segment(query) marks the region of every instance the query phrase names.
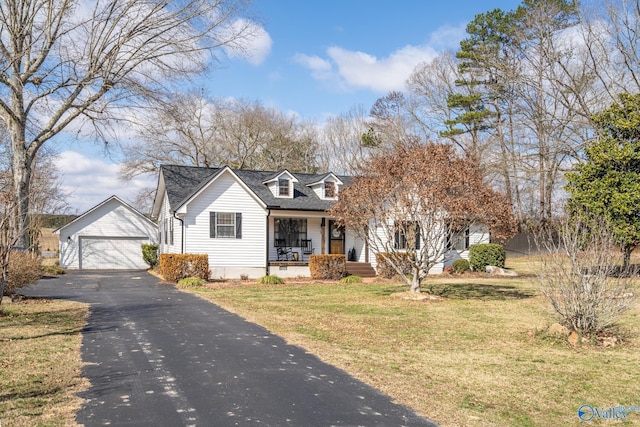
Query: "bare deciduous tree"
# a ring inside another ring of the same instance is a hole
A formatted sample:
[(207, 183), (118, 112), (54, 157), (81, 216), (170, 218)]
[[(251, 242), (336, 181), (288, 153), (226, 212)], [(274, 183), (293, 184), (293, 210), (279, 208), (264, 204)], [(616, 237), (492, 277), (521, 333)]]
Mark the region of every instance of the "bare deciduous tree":
[(408, 93), (408, 110), (424, 139), (434, 141), (439, 139), (442, 131), (446, 129), (444, 123), (452, 118), (452, 112), (448, 106), (447, 99), (449, 95), (457, 90), (456, 81), (459, 77), (457, 61), (454, 55), (449, 52), (443, 52), (431, 61), (417, 66), (407, 81)]
[(10, 185), (11, 177), (7, 172), (0, 172), (0, 180), (3, 184), (0, 190), (0, 285), (0, 304), (7, 288), (9, 281), (9, 271), (10, 255), (12, 250), (20, 238), (20, 234), (15, 232), (16, 228), (14, 223), (16, 210), (19, 204)]
[(319, 132), (318, 159), (318, 170), (329, 171), (340, 174), (351, 175), (355, 173), (359, 163), (367, 158), (371, 149), (362, 145), (362, 136), (368, 129), (368, 114), (362, 106), (355, 106), (348, 112), (328, 119)]
[(314, 169), (317, 145), (314, 125), (299, 120), (296, 116), (285, 114), (273, 108), (264, 107), (261, 103), (236, 100), (210, 99), (201, 94), (174, 94), (172, 102), (158, 104), (151, 113), (139, 120), (138, 136), (145, 144), (130, 143), (124, 147), (126, 156), (121, 173), (125, 179), (143, 173), (155, 173), (161, 164), (178, 164), (205, 167), (217, 167), (225, 165), (240, 169), (260, 169), (271, 170), (285, 168), (295, 171), (310, 171)]
[[(38, 152), (46, 142), (80, 119), (99, 128), (100, 121), (113, 116), (119, 107), (135, 104), (138, 100), (161, 91), (168, 80), (182, 79), (204, 70), (211, 64), (217, 49), (223, 46), (238, 50), (254, 28), (249, 21), (233, 21), (248, 3), (241, 0), (190, 0), (179, 2), (164, 0), (153, 2), (137, 0), (100, 0), (93, 2), (66, 0), (2, 0), (0, 4), (0, 117), (9, 129), (13, 152), (13, 183), (18, 203), (16, 229), (25, 229), (29, 211), (29, 194), (32, 170)], [(28, 240), (25, 235), (20, 238), (26, 246)]]
[[(475, 162), (459, 157), (451, 145), (429, 143), (425, 145), (400, 144), (392, 151), (379, 151), (363, 164), (360, 173), (348, 187), (341, 191), (339, 200), (329, 212), (366, 242), (376, 252), (383, 254), (384, 258), (408, 284), (412, 292), (419, 292), (421, 282), (436, 263), (443, 262), (448, 251), (446, 241), (448, 237), (453, 240), (459, 239), (467, 228), (482, 224), (489, 226), (494, 237), (510, 237), (515, 230), (512, 209), (504, 196), (492, 190), (485, 184), (480, 170)], [(405, 270), (408, 264), (410, 271)]]

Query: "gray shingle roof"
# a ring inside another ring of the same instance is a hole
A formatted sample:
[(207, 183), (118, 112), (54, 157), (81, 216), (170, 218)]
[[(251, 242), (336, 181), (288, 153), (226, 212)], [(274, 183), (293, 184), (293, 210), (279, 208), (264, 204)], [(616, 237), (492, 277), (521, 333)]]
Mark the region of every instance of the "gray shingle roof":
[[(264, 182), (274, 177), (279, 172), (267, 171), (260, 171), (231, 169), (255, 194), (261, 200), (271, 209), (291, 210), (324, 211), (331, 207), (333, 201), (319, 198), (308, 184), (315, 183), (325, 178), (328, 174), (290, 173), (297, 178), (299, 182), (294, 183), (294, 198), (279, 198), (274, 196)], [(168, 165), (163, 165), (160, 170), (164, 178), (165, 186), (171, 208), (175, 210), (185, 203), (217, 174), (224, 168), (214, 168)], [(335, 175), (346, 184), (351, 182), (351, 177)]]

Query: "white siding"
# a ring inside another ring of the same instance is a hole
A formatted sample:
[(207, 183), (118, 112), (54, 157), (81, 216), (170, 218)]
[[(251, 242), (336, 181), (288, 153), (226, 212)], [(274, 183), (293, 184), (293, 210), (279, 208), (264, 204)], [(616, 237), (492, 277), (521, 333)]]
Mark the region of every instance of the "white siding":
[[(469, 246), (473, 245), (478, 244), (490, 243), (490, 233), (487, 227), (482, 225), (474, 225), (470, 227), (469, 236)], [(469, 260), (469, 249), (462, 251), (449, 251), (446, 255), (446, 260), (444, 264), (441, 269), (445, 266), (452, 265), (456, 259), (464, 259)]]
[(141, 242), (150, 243), (156, 243), (157, 229), (155, 225), (113, 197), (66, 226), (60, 229), (60, 265), (65, 268), (75, 269), (80, 268), (80, 243), (81, 239), (92, 237), (97, 238), (134, 238)]
[[(452, 264), (454, 260), (462, 258), (469, 260), (469, 250), (463, 251), (450, 251), (445, 254), (445, 258), (440, 260), (430, 269), (429, 274), (437, 274), (442, 273), (444, 267)], [(486, 226), (480, 225), (475, 225), (470, 228), (469, 241), (469, 246), (476, 244), (490, 242), (490, 235)], [(369, 260), (374, 269), (376, 266), (376, 253), (373, 248), (369, 248)], [(381, 229), (374, 229), (380, 238), (385, 237)], [(446, 244), (443, 233), (442, 245)]]
[[(244, 268), (248, 271), (258, 268), (266, 270), (266, 240), (265, 236), (266, 220), (266, 212), (258, 202), (236, 179), (230, 172), (224, 172), (213, 181), (192, 200), (188, 203), (184, 220), (185, 228), (185, 252), (195, 254), (207, 254), (213, 278), (226, 277), (239, 277)], [(242, 213), (242, 235), (241, 239), (231, 238), (210, 238), (210, 212), (225, 212)]]
[[(158, 220), (158, 226), (160, 238), (159, 245), (159, 254), (166, 253), (171, 253), (175, 254), (182, 253), (182, 222), (173, 216), (166, 192), (162, 202), (160, 213)], [(169, 236), (165, 239), (165, 223), (167, 223), (167, 231), (170, 230), (168, 221), (173, 223), (173, 244), (171, 244), (171, 240)]]

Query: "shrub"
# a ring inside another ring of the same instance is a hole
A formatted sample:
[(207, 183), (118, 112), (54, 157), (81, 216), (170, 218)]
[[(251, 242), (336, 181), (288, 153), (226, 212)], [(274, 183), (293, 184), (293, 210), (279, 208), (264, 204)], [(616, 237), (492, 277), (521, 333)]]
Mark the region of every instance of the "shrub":
[(285, 283), (283, 279), (275, 275), (266, 275), (258, 279), (258, 283), (261, 284), (270, 285), (281, 284)]
[(579, 213), (572, 218), (562, 218), (555, 227), (540, 231), (535, 237), (538, 248), (545, 255), (540, 257), (541, 265), (537, 272), (542, 292), (548, 299), (551, 306), (561, 318), (561, 323), (583, 336), (593, 336), (601, 333), (615, 325), (619, 316), (635, 306), (638, 296), (638, 290), (632, 272), (621, 268), (624, 257), (615, 238), (610, 225), (602, 218), (581, 217)]
[(178, 286), (183, 287), (199, 287), (205, 284), (205, 280), (197, 277), (185, 277), (187, 278), (183, 278), (178, 281)]
[(360, 276), (354, 275), (349, 275), (340, 279), (340, 283), (349, 284), (356, 283), (360, 283), (362, 282), (362, 278)]
[(452, 266), (445, 266), (443, 270), (443, 274), (452, 274), (453, 272), (454, 271)]
[(486, 266), (490, 265), (504, 268), (506, 256), (505, 248), (499, 244), (478, 244), (470, 246), (469, 253), (469, 262), (473, 271), (485, 271)]
[[(398, 276), (398, 272), (391, 265), (388, 260), (385, 256), (386, 253), (381, 252), (376, 254), (376, 270), (378, 275), (384, 278), (390, 279)], [(399, 252), (393, 254), (394, 259), (400, 259), (400, 267), (404, 275), (406, 276), (413, 274), (412, 267), (412, 263), (409, 259), (409, 254), (403, 252)]]
[(66, 274), (66, 270), (58, 265), (44, 265), (46, 266), (42, 266), (42, 269), (45, 274), (56, 275)]
[(42, 277), (42, 271), (41, 260), (36, 256), (28, 252), (20, 251), (14, 251), (10, 253), (8, 271), (8, 282), (6, 285), (4, 292), (5, 295), (10, 295), (14, 294), (16, 290), (25, 286), (33, 283)]
[(158, 246), (153, 244), (142, 244), (142, 250), (143, 260), (153, 269), (158, 263)]
[(468, 260), (464, 259), (458, 259), (454, 261), (453, 260), (452, 266), (453, 272), (460, 274), (461, 274), (470, 269), (470, 264)]
[(174, 282), (187, 277), (197, 277), (207, 281), (209, 271), (208, 260), (208, 255), (204, 254), (161, 254), (159, 258), (159, 267), (160, 273), (166, 281)]
[(311, 276), (313, 279), (338, 280), (346, 276), (346, 258), (344, 254), (333, 254), (317, 255), (311, 254), (309, 262), (309, 267)]

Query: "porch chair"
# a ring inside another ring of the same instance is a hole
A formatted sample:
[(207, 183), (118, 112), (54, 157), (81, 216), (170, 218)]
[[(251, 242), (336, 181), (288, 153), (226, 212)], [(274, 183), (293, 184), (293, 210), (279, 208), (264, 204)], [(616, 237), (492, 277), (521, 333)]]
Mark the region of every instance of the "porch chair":
[(305, 240), (307, 239), (303, 239), (302, 241), (301, 239), (302, 250), (303, 260), (304, 262), (304, 256), (306, 255), (308, 260), (310, 255), (314, 253), (314, 249), (312, 246), (312, 241), (311, 239)]
[(278, 247), (277, 250), (277, 256), (279, 261), (287, 261), (291, 260), (292, 254), (292, 248)]

